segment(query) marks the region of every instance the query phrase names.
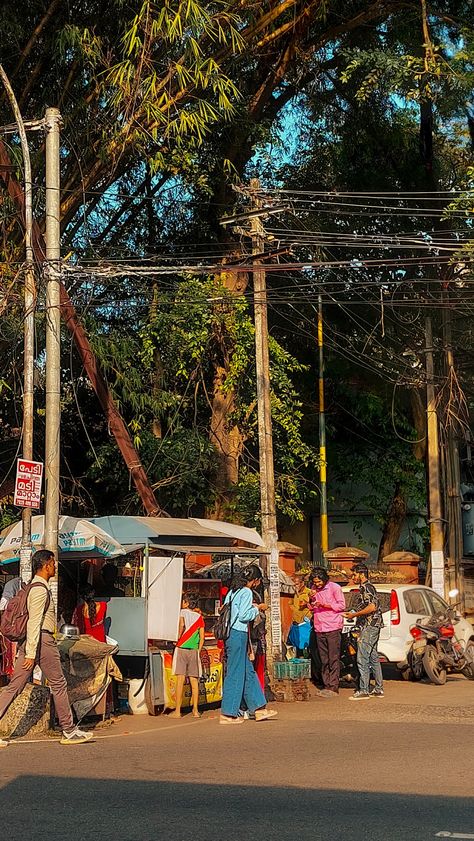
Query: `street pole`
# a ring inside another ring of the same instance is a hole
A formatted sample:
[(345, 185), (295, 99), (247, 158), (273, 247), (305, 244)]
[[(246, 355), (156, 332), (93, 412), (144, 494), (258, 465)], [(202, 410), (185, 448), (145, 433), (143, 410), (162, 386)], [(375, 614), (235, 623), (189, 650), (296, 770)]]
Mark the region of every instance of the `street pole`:
[(324, 344), (322, 295), (318, 294), (318, 340), (319, 362), (319, 466), (320, 488), (320, 546), (321, 558), (324, 562), (325, 558), (324, 553), (328, 551), (329, 546), (328, 533), (327, 488), (327, 464), (326, 441), (325, 408), (324, 371)]
[(426, 383), (427, 403), (427, 428), (428, 462), (427, 466), (428, 480), (428, 501), (431, 553), (430, 551), (431, 586), (441, 597), (445, 598), (444, 539), (444, 522), (442, 516), (442, 511), (440, 485), (440, 458), (438, 420), (434, 382), (433, 341), (431, 317), (426, 317), (425, 322)]
[[(14, 113), (22, 150), (24, 170), (24, 188), (25, 202), (24, 207), (25, 241), (24, 309), (24, 348), (23, 371), (23, 424), (22, 428), (23, 448), (23, 459), (33, 461), (34, 407), (34, 356), (36, 292), (33, 257), (32, 231), (33, 227), (32, 196), (32, 180), (31, 163), (25, 126), (13, 89), (3, 68), (0, 64), (0, 75)], [(22, 536), (20, 550), (20, 578), (23, 583), (29, 582), (31, 575), (31, 558), (32, 554), (31, 535), (32, 508), (24, 508), (22, 512)]]
[[(282, 647), (278, 539), (276, 510), (271, 407), (271, 393), (268, 336), (268, 321), (266, 287), (266, 271), (259, 261), (255, 260), (253, 266), (254, 307), (256, 358), (259, 457), (260, 469), (260, 484), (262, 536), (268, 556), (267, 569), (269, 581), (271, 645), (267, 653), (267, 660), (270, 674), (273, 660), (281, 658), (281, 645)], [(251, 220), (252, 255), (262, 254), (264, 249), (263, 228), (260, 217), (255, 215)], [(260, 187), (259, 179), (252, 179), (250, 185), (252, 190), (257, 191)], [(254, 198), (254, 206), (257, 209), (261, 207), (260, 199)]]
[[(59, 494), (60, 459), (60, 377), (61, 373), (60, 342), (61, 317), (60, 310), (60, 279), (61, 275), (60, 258), (60, 130), (61, 118), (58, 108), (47, 108), (45, 119), (46, 143), (46, 226), (45, 230), (46, 248), (45, 276), (46, 286), (46, 428), (45, 451), (45, 492), (46, 496), (45, 511), (44, 539), (45, 547), (58, 556)], [(53, 593), (57, 606), (57, 575), (53, 582)]]
[[(465, 607), (464, 578), (461, 563), (463, 552), (462, 510), (460, 462), (458, 441), (452, 423), (448, 417), (447, 439), (445, 452), (446, 458), (446, 490), (448, 553), (448, 569), (449, 577), (448, 590), (457, 588), (459, 592), (459, 600), (463, 611)], [(449, 380), (455, 369), (455, 363), (452, 342), (452, 329), (450, 299), (448, 288), (442, 290), (442, 318), (446, 376)]]

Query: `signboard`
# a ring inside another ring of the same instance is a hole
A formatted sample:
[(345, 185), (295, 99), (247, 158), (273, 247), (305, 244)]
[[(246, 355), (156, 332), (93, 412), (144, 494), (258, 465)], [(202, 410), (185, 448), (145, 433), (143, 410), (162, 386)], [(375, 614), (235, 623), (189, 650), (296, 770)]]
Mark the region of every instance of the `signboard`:
[(270, 605), (271, 635), (273, 652), (277, 654), (281, 652), (282, 643), (281, 624), (280, 589), (280, 579), (279, 556), (277, 548), (272, 548), (271, 551), (269, 565), (269, 583)]
[(431, 583), (432, 589), (436, 592), (443, 598), (445, 598), (445, 581), (444, 558), (443, 550), (433, 550), (431, 553)]
[(17, 459), (17, 470), (15, 483), (14, 502), (14, 506), (37, 509), (40, 509), (43, 468), (43, 463), (21, 459)]
[(178, 636), (183, 574), (183, 558), (180, 556), (164, 557), (150, 556), (148, 560), (148, 624), (147, 631), (148, 639), (159, 640), (176, 641)]
[[(205, 652), (209, 657), (209, 667), (199, 680), (199, 704), (203, 705), (222, 701), (223, 677), (222, 655), (218, 648), (206, 648)], [(165, 703), (165, 707), (173, 710), (176, 706), (176, 677), (173, 673), (172, 665), (173, 653), (162, 651)], [(188, 678), (184, 684), (183, 697), (183, 707), (191, 707), (191, 688)]]

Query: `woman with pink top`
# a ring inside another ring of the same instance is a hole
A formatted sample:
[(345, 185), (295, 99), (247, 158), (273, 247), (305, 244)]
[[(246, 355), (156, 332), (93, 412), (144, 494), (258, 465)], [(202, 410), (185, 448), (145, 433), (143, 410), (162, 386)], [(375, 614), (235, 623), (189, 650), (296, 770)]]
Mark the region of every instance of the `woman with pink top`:
[(323, 698), (334, 698), (339, 692), (340, 664), (341, 631), (343, 626), (343, 613), (346, 609), (344, 596), (340, 586), (329, 580), (328, 571), (321, 566), (312, 570), (312, 587), (309, 605), (313, 615), (313, 620), (322, 667), (322, 676), (324, 687), (318, 694)]

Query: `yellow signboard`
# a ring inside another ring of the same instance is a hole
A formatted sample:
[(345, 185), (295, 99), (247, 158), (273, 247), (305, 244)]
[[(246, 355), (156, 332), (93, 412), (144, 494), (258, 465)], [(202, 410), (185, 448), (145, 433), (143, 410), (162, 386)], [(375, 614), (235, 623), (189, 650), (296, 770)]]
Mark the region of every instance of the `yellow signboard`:
[[(212, 649), (206, 648), (206, 652), (209, 656), (210, 664), (206, 674), (199, 680), (199, 704), (204, 705), (222, 701), (223, 668), (221, 658), (221, 653), (218, 648)], [(163, 669), (165, 708), (174, 709), (176, 705), (176, 677), (172, 672), (172, 654), (168, 652), (163, 652)], [(188, 680), (185, 681), (183, 696), (183, 707), (191, 707), (191, 688)]]

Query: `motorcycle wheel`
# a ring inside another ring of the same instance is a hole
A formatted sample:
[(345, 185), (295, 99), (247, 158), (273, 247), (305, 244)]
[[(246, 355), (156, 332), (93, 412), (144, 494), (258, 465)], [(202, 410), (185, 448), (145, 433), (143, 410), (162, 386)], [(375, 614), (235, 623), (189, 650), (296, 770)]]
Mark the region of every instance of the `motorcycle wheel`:
[(474, 680), (474, 640), (469, 640), (466, 646), (464, 654), (468, 664), (462, 671), (463, 675), (469, 679)]
[(423, 666), (427, 676), (431, 682), (437, 685), (445, 685), (447, 678), (447, 672), (445, 667), (441, 663), (437, 651), (430, 645), (428, 645), (423, 658)]
[(423, 660), (419, 658), (415, 658), (409, 654), (408, 659), (409, 667), (407, 671), (408, 673), (405, 679), (410, 681), (415, 682), (421, 681), (424, 675)]
[(422, 660), (418, 660), (411, 666), (412, 676), (412, 680), (416, 682), (421, 681), (424, 676), (424, 665)]

